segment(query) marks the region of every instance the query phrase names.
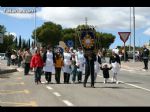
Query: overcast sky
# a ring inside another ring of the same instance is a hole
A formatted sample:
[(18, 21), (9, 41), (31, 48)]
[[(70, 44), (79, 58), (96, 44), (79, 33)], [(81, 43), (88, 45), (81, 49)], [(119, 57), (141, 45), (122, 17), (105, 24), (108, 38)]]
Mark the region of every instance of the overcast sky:
[[(111, 45), (111, 49), (112, 48), (118, 45), (123, 45), (123, 43), (120, 39), (118, 32), (126, 32), (130, 31), (130, 7), (38, 7), (37, 9), (36, 18), (37, 22), (36, 20), (37, 27), (42, 25), (45, 21), (51, 21), (58, 24), (62, 25), (63, 28), (74, 28), (79, 25), (81, 24), (85, 24), (85, 17), (89, 18), (88, 19), (88, 24), (90, 25), (94, 25), (97, 31), (102, 32), (111, 33), (116, 36), (116, 41)], [(24, 38), (31, 38), (31, 36), (32, 32), (35, 27), (34, 22), (34, 13), (31, 11), (35, 12), (33, 7), (24, 7), (26, 8), (18, 7), (1, 7), (0, 10), (0, 24), (6, 26), (8, 32), (12, 33), (17, 36), (20, 35)], [(149, 42), (150, 38), (150, 7), (135, 7), (135, 29), (136, 45), (141, 46), (145, 43)], [(133, 46), (133, 8), (131, 8), (131, 42)], [(15, 10), (19, 11), (17, 13), (11, 12)], [(130, 40), (129, 38), (126, 44), (128, 45)], [(29, 13), (30, 10), (31, 13)], [(23, 13), (20, 12), (22, 11)]]

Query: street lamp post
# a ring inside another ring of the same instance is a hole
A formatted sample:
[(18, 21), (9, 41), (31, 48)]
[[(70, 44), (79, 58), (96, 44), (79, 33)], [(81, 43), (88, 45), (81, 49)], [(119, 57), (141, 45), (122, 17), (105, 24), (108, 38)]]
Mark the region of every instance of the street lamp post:
[[(129, 51), (131, 51), (131, 34), (130, 36), (129, 47)], [(131, 31), (131, 6), (130, 8), (130, 33)]]
[(133, 32), (134, 36), (134, 40), (133, 53), (133, 62), (135, 62), (135, 7), (133, 7), (133, 22), (134, 34)]
[(34, 17), (35, 30), (34, 34), (35, 36), (35, 45), (37, 48), (37, 44), (36, 33), (36, 6), (35, 9), (35, 14), (34, 12), (35, 16), (34, 14), (35, 19)]

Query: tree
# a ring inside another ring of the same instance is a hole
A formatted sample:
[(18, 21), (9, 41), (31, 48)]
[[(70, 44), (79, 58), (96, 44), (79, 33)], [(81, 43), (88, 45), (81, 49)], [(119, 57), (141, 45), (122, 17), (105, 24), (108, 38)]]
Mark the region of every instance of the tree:
[(27, 45), (28, 43), (28, 48), (30, 48), (30, 40), (29, 38)]
[(22, 43), (21, 48), (23, 48), (24, 49), (28, 47), (27, 43), (25, 39), (22, 39)]
[[(58, 43), (60, 40), (62, 36), (61, 33), (62, 28), (61, 25), (50, 22), (45, 22), (44, 24), (36, 29), (36, 36), (37, 42), (41, 42), (47, 45), (50, 44), (53, 46), (57, 44), (58, 44)], [(35, 29), (32, 33), (32, 37), (35, 41)]]
[(18, 47), (21, 48), (22, 47), (22, 43), (21, 34), (19, 37), (19, 42)]
[[(67, 28), (62, 30), (62, 41), (67, 42), (68, 40), (72, 40), (74, 42), (74, 45), (75, 45), (75, 29), (72, 29), (72, 28)], [(75, 47), (75, 46), (74, 47)]]
[(6, 31), (6, 29), (4, 25), (0, 25), (0, 33), (3, 33), (3, 35)]
[(7, 34), (6, 36), (6, 31), (7, 33), (6, 29), (4, 25), (0, 25), (0, 32), (4, 34), (3, 40), (3, 44), (0, 44), (0, 52), (7, 52), (5, 51), (9, 49), (10, 51), (13, 47), (14, 43), (14, 41), (13, 41), (15, 37), (14, 36), (14, 35)]
[(0, 52), (6, 52), (6, 50), (10, 49), (11, 51), (12, 48), (14, 36), (12, 35), (4, 35), (4, 39), (3, 44), (0, 44)]
[(102, 33), (96, 32), (96, 37), (98, 38), (98, 42), (99, 48), (102, 48), (100, 49), (104, 48), (108, 49), (110, 46), (114, 41), (116, 37), (110, 33)]

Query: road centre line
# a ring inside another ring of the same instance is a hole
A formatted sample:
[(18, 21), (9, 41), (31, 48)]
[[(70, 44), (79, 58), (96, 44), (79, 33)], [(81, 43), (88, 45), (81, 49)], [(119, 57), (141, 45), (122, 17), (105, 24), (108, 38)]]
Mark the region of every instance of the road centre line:
[(48, 86), (45, 87), (50, 90), (53, 89), (52, 87)]
[(142, 87), (132, 84), (123, 82), (124, 81), (118, 81), (127, 85), (129, 85), (143, 90), (148, 91), (150, 92), (150, 89), (149, 89)]
[(53, 94), (59, 97), (60, 96), (62, 96), (57, 92), (53, 92)]
[[(124, 81), (118, 81), (120, 82), (130, 86), (144, 90), (150, 92), (150, 89), (149, 89), (142, 87), (132, 84), (123, 82)], [(97, 75), (100, 77), (103, 77), (101, 76)]]
[(72, 103), (67, 100), (61, 100), (68, 106), (74, 106)]

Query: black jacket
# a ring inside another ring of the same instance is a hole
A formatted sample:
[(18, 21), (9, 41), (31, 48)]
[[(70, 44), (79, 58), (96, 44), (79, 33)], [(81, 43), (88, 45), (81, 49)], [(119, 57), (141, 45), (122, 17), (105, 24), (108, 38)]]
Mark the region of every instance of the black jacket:
[(112, 63), (118, 62), (117, 63), (121, 64), (121, 63), (119, 55), (115, 54), (115, 56), (111, 56), (109, 61), (110, 65)]
[(144, 48), (142, 55), (143, 59), (148, 59), (149, 55), (149, 50), (146, 48)]

